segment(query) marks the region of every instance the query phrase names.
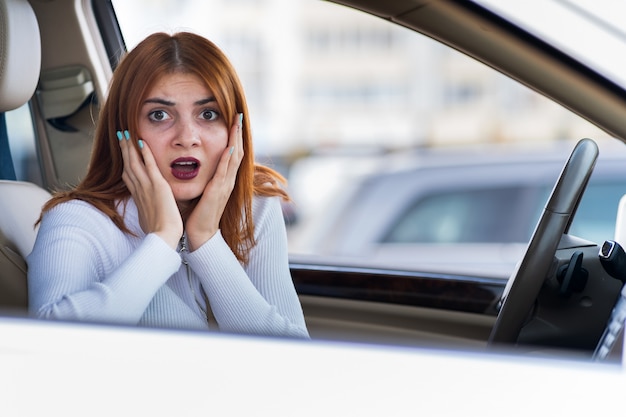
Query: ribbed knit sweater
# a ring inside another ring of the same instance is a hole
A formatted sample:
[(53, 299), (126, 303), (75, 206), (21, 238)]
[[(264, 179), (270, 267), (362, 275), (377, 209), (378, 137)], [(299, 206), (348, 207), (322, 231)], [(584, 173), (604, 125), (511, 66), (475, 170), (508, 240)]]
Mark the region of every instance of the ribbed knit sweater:
[(119, 204), (125, 223), (135, 236), (122, 232), (107, 216), (90, 204), (77, 200), (59, 204), (44, 214), (33, 250), (27, 259), (28, 269), (29, 308), (32, 314), (42, 318), (128, 324), (153, 327), (209, 329), (205, 311), (207, 298), (220, 331), (239, 333), (308, 338), (302, 310), (290, 275), (286, 233), (279, 200), (275, 197), (255, 197), (253, 204), (256, 245), (249, 254), (249, 263), (243, 267), (218, 231), (207, 243), (191, 253), (173, 249), (155, 234), (145, 234), (139, 225), (137, 207), (131, 198), (126, 205)]

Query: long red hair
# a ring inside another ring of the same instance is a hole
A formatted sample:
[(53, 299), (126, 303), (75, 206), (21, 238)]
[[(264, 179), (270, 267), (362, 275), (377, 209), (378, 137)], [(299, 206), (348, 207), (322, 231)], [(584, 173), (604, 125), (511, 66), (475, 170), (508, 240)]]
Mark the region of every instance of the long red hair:
[(218, 109), (226, 121), (234, 120), (236, 113), (244, 113), (242, 130), (244, 155), (239, 168), (235, 185), (220, 222), (220, 228), (225, 240), (241, 263), (247, 263), (249, 250), (255, 245), (252, 215), (252, 199), (255, 194), (263, 196), (279, 196), (288, 201), (288, 196), (281, 184), (285, 184), (285, 179), (272, 169), (255, 163), (249, 121), (247, 104), (241, 83), (232, 65), (224, 54), (215, 44), (199, 35), (187, 32), (180, 32), (175, 34), (157, 33), (150, 35), (123, 57), (113, 75), (107, 98), (101, 109), (96, 129), (91, 158), (86, 175), (78, 185), (70, 190), (56, 193), (43, 208), (45, 212), (60, 203), (73, 199), (79, 199), (90, 203), (107, 215), (123, 232), (130, 233), (117, 209), (118, 204), (127, 200), (131, 194), (122, 179), (123, 162), (116, 131), (127, 129), (132, 137), (136, 137), (140, 108), (149, 90), (162, 75), (178, 72), (193, 74), (203, 80), (216, 99)]

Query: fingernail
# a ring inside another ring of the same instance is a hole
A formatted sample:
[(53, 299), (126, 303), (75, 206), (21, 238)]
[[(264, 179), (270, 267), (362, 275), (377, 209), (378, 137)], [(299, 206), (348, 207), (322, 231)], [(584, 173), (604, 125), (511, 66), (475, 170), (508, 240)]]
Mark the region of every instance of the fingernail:
[(127, 129), (126, 131), (125, 129), (124, 134), (125, 138), (128, 140), (130, 139), (130, 135)]
[(143, 142), (140, 138), (140, 140), (138, 140), (138, 145), (141, 150), (144, 146)]
[(243, 120), (243, 113), (240, 113), (239, 116), (239, 124), (241, 127)]
[(233, 155), (232, 154), (234, 151), (234, 146), (232, 146), (229, 151), (229, 154)]
[(116, 132), (118, 139), (119, 140), (121, 141), (123, 138), (122, 132), (121, 131), (118, 131)]

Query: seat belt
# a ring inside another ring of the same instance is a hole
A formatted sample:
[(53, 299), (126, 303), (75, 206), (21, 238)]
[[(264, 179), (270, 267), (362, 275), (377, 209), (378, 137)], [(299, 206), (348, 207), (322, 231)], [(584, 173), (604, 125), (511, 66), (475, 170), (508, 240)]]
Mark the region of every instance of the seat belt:
[(9, 180), (16, 180), (16, 176), (9, 143), (5, 112), (1, 112), (0, 115), (0, 179)]

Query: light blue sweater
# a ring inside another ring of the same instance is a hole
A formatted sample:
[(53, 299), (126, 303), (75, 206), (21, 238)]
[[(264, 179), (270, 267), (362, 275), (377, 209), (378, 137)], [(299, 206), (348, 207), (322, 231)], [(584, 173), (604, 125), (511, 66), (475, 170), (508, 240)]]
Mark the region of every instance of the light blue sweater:
[[(239, 333), (308, 338), (302, 310), (289, 271), (286, 231), (278, 198), (256, 197), (253, 203), (253, 214), (257, 244), (250, 253), (248, 265), (243, 268), (219, 232), (198, 249), (190, 253), (173, 250), (158, 236), (144, 233), (139, 226), (137, 208), (132, 199), (127, 203), (124, 217), (126, 225), (136, 236), (122, 233), (108, 217), (88, 203), (76, 200), (60, 204), (44, 215), (32, 253), (27, 257), (28, 271), (29, 307), (32, 314), (44, 318), (129, 324), (154, 327), (208, 329), (204, 291), (220, 331)], [(182, 264), (183, 259), (188, 263), (189, 268)]]

